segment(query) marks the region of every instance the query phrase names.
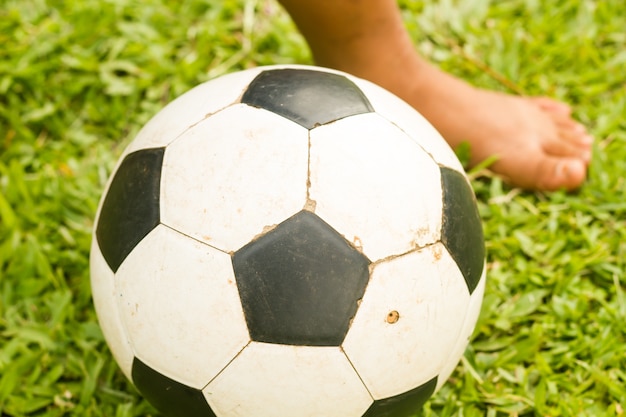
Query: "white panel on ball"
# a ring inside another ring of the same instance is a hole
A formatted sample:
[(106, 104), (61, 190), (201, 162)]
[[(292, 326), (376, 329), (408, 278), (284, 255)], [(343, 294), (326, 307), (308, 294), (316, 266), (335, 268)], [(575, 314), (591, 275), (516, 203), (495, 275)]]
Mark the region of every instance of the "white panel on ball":
[(127, 154), (139, 149), (166, 146), (186, 130), (218, 111), (236, 102), (250, 82), (262, 70), (256, 69), (238, 72), (219, 77), (211, 82), (198, 85), (169, 103), (142, 128), (123, 154)]
[(339, 347), (317, 347), (278, 345), (252, 342), (222, 373), (203, 390), (209, 403), (216, 414), (232, 417), (275, 417), (279, 416), (300, 417), (344, 417), (361, 416), (373, 402), (371, 397)]
[(308, 130), (288, 120), (270, 112), (245, 105), (236, 105), (214, 115), (186, 132), (166, 150), (162, 178), (162, 222), (188, 235), (228, 252), (237, 250), (266, 229), (279, 223), (302, 209), (306, 202), (308, 143)]
[(375, 265), (371, 279), (353, 323), (343, 344), (344, 350), (375, 399), (393, 396), (416, 387), (437, 376), (449, 357), (451, 349), (458, 337), (470, 299), (464, 279), (454, 261), (440, 242), (421, 250)]
[(454, 152), (438, 131), (419, 113), (410, 105), (388, 91), (368, 81), (354, 77), (349, 78), (362, 89), (370, 101), (376, 112), (401, 128), (433, 157), (437, 163), (454, 169), (460, 172), (465, 172)]
[(439, 390), (445, 383), (457, 366), (459, 361), (464, 354), (474, 330), (481, 311), (482, 304), (486, 283), (486, 266), (483, 270), (483, 274), (477, 286), (472, 294), (463, 325), (459, 333), (458, 339), (451, 351), (449, 357), (440, 373), (436, 389)]
[(94, 304), (99, 320), (99, 324), (113, 355), (126, 377), (130, 380), (131, 376), (132, 363), (134, 355), (130, 343), (120, 316), (120, 312), (116, 302), (120, 294), (116, 291), (114, 275), (104, 258), (98, 246), (97, 240), (94, 235), (91, 246), (90, 259), (90, 269), (92, 296)]
[(116, 285), (122, 297), (118, 301), (131, 342), (141, 360), (164, 375), (195, 388), (201, 388), (224, 368), (227, 363), (250, 341), (240, 302), (229, 256), (160, 224), (141, 241), (121, 266), (116, 275)]
[(357, 247), (361, 247), (364, 253), (372, 262), (393, 255), (398, 255), (437, 241), (440, 237), (442, 210), (442, 194), (439, 166), (411, 138), (377, 114), (369, 113), (343, 119), (333, 123), (316, 128), (311, 131), (310, 198), (316, 202), (315, 212)]

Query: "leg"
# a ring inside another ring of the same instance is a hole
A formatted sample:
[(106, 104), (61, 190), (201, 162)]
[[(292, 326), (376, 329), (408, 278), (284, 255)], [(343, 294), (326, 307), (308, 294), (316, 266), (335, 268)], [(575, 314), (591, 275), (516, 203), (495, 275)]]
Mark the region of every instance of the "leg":
[(306, 39), (318, 64), (342, 70), (372, 81), (395, 93), (417, 109), (439, 130), (453, 148), (465, 140), (470, 143), (472, 156), (470, 163), (475, 164), (495, 154), (499, 158), (491, 168), (514, 185), (529, 189), (548, 190), (577, 188), (585, 179), (591, 152), (591, 138), (582, 125), (572, 120), (568, 105), (545, 98), (525, 98), (478, 89), (438, 69), (418, 55), (403, 24), (398, 6), (394, 0), (280, 0)]

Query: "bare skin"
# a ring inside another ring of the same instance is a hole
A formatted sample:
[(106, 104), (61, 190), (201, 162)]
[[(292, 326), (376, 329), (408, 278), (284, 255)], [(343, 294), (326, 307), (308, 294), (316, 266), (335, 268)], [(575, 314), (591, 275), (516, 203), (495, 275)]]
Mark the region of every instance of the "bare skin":
[(394, 0), (281, 0), (310, 46), (317, 64), (345, 71), (379, 84), (402, 98), (418, 110), (438, 129), (453, 148), (464, 142), (470, 143), (472, 166), (494, 155), (498, 158), (490, 168), (515, 186), (533, 190), (576, 189), (585, 181), (591, 154), (592, 139), (583, 126), (572, 118), (571, 109), (566, 104), (544, 97), (521, 97), (479, 89), (436, 68), (418, 54), (404, 26), (398, 6)]

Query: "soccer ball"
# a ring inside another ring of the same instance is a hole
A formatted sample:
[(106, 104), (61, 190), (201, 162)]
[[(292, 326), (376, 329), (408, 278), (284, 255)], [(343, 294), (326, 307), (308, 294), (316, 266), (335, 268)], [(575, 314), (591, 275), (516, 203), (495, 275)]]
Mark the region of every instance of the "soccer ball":
[(103, 333), (119, 366), (144, 397), (166, 416), (239, 417), (372, 417), (412, 415), (442, 386), (461, 358), (477, 320), (485, 286), (484, 241), (474, 193), (458, 159), (434, 128), (408, 104), (376, 85), (344, 73), (310, 66), (271, 66), (236, 72), (200, 85), (173, 101), (150, 121), (124, 151), (106, 187), (96, 217), (90, 262), (93, 299)]

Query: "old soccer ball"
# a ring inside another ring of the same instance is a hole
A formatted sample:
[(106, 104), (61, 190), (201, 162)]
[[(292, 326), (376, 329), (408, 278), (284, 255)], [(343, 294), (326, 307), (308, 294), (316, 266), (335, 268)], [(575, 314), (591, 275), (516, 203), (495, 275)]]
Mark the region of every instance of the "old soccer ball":
[(164, 108), (139, 133), (124, 152), (107, 185), (97, 213), (90, 261), (93, 298), (103, 333), (118, 364), (142, 395), (165, 416), (237, 417), (375, 417), (412, 415), (447, 380), (466, 348), (480, 310), (485, 283), (483, 235), (474, 194), (459, 161), (435, 129), (410, 106), (382, 88), (344, 73), (309, 66), (274, 66), (240, 71), (197, 86)]

